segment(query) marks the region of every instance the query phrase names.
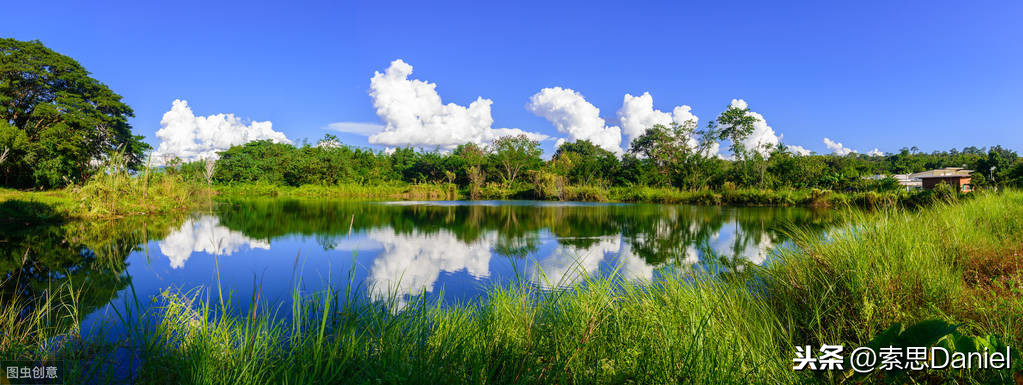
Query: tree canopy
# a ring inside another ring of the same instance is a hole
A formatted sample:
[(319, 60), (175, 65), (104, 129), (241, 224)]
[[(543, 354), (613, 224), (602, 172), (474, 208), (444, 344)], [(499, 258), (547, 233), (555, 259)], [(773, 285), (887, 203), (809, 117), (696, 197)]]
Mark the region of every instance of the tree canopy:
[(537, 166), (541, 163), (540, 156), (542, 152), (537, 141), (531, 139), (524, 135), (519, 135), (515, 136), (504, 136), (495, 140), (493, 144), (493, 156), (496, 164), (499, 165), (506, 183), (513, 183), (522, 170), (531, 166)]
[(74, 59), (51, 50), (38, 41), (25, 42), (3, 37), (0, 41), (0, 153), (8, 151), (7, 159), (0, 165), (0, 184), (21, 187), (55, 187), (84, 180), (92, 172), (94, 162), (101, 160), (113, 152), (122, 152), (130, 168), (136, 169), (143, 164), (143, 154), (151, 147), (142, 141), (142, 136), (133, 135), (127, 118), (133, 117), (133, 110), (122, 101), (122, 97), (94, 78)]

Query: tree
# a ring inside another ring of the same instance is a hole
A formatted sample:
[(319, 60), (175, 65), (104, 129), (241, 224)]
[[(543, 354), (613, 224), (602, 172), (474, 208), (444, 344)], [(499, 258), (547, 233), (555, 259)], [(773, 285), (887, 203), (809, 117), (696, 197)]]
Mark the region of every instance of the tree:
[(4, 183), (9, 185), (54, 187), (70, 181), (75, 182), (85, 180), (91, 170), (90, 163), (101, 160), (115, 152), (122, 152), (130, 169), (137, 170), (142, 166), (144, 153), (151, 148), (140, 136), (133, 135), (127, 118), (134, 116), (132, 109), (121, 101), (121, 96), (95, 79), (75, 60), (50, 50), (38, 41), (24, 42), (12, 39), (0, 39), (0, 122), (23, 133), (27, 140), (22, 148), (11, 148), (11, 153), (21, 158), (5, 171)]
[(598, 179), (609, 180), (619, 165), (618, 159), (613, 153), (594, 144), (588, 140), (576, 140), (578, 141), (562, 144), (556, 151), (551, 162), (566, 176), (573, 182), (589, 185)]
[(1015, 164), (1010, 169), (1006, 176), (1007, 182), (1017, 187), (1023, 187), (1023, 158), (1021, 158), (1016, 160)]
[(517, 135), (515, 136), (504, 136), (495, 140), (493, 144), (493, 157), (503, 172), (505, 183), (513, 183), (522, 170), (528, 167), (540, 165), (541, 161), (540, 159), (541, 151), (538, 141), (530, 139), (527, 135)]
[(825, 187), (821, 183), (824, 172), (827, 168), (827, 164), (822, 160), (827, 156), (815, 155), (809, 155), (803, 156), (795, 155), (786, 149), (773, 152), (768, 161), (768, 172), (774, 179), (779, 187), (807, 188), (816, 187)]
[(713, 134), (697, 131), (695, 121), (688, 121), (683, 123), (672, 122), (669, 126), (657, 125), (647, 130), (644, 134), (632, 141), (630, 148), (630, 152), (644, 157), (652, 161), (665, 180), (673, 181), (681, 187), (697, 188), (703, 186), (707, 160), (711, 147), (715, 142)]
[(470, 142), (456, 147), (449, 159), (450, 164), (459, 176), (469, 188), (470, 199), (475, 199), (479, 198), (486, 176), (482, 166), (486, 159), (486, 151), (478, 145)]
[(750, 109), (731, 106), (717, 117), (716, 121), (719, 129), (718, 133), (718, 137), (721, 141), (726, 139), (730, 141), (730, 148), (736, 159), (744, 159), (746, 150), (741, 142), (754, 131), (754, 125), (757, 120), (749, 114)]

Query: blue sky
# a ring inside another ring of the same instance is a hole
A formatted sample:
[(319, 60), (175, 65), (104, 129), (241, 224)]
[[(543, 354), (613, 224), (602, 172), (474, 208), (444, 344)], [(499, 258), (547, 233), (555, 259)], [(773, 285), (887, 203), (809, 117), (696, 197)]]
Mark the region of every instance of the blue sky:
[[(781, 5), (764, 2), (553, 2), (325, 2), (53, 2), (5, 4), (0, 36), (40, 40), (51, 48), (76, 59), (135, 108), (134, 128), (156, 147), (161, 141), (155, 135), (175, 99), (186, 100), (194, 115), (234, 114), (247, 124), (251, 121), (272, 121), (272, 129), (293, 141), (322, 138), (333, 121), (383, 123), (369, 94), (371, 77), (398, 58), (415, 68), (409, 78), (433, 82), (443, 102), (467, 106), (479, 97), (491, 100), (493, 128), (515, 128), (552, 137), (542, 143), (549, 152), (557, 138), (571, 137), (527, 105), (533, 95), (548, 87), (568, 88), (583, 96), (611, 126), (620, 125), (617, 114), (625, 94), (651, 93), (655, 109), (670, 113), (675, 106), (688, 105), (702, 123), (712, 119), (735, 98), (744, 99), (786, 143), (829, 154), (825, 137), (862, 152), (877, 148), (888, 153), (911, 145), (927, 151), (956, 147), (1002, 145), (1023, 151), (1023, 45), (1023, 2), (793, 2)], [(368, 145), (365, 135), (339, 134), (345, 143)]]

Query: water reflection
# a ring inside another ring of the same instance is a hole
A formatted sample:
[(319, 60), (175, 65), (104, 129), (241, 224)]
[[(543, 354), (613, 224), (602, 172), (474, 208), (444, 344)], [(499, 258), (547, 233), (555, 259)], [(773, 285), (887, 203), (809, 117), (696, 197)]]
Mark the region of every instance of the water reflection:
[[(95, 310), (117, 297), (126, 297), (129, 282), (142, 299), (170, 288), (188, 289), (220, 283), (236, 298), (250, 298), (256, 279), (264, 298), (287, 299), (296, 284), (307, 290), (318, 290), (332, 280), (335, 286), (348, 275), (365, 290), (360, 294), (374, 300), (393, 298), (404, 302), (408, 296), (423, 293), (448, 299), (475, 300), (488, 286), (516, 281), (553, 289), (595, 275), (616, 273), (619, 278), (638, 281), (657, 280), (660, 269), (670, 265), (716, 274), (742, 271), (747, 265), (769, 263), (772, 248), (785, 243), (789, 226), (822, 230), (836, 222), (832, 213), (799, 208), (743, 208), (647, 205), (546, 204), (486, 202), (411, 202), (395, 204), (312, 201), (253, 200), (223, 202), (204, 214), (141, 218), (95, 223), (76, 222), (5, 231), (0, 242), (1, 296), (38, 297), (48, 285), (65, 280), (86, 288), (84, 306)], [(227, 258), (194, 258), (198, 255)]]
[(246, 236), (241, 232), (231, 230), (219, 224), (219, 217), (204, 215), (198, 218), (186, 220), (179, 228), (171, 232), (162, 240), (158, 242), (159, 249), (170, 261), (170, 266), (175, 269), (182, 268), (194, 252), (202, 252), (213, 255), (230, 255), (238, 251), (243, 247), (269, 250), (271, 245), (268, 241), (253, 239)]
[(451, 231), (443, 230), (432, 233), (422, 233), (417, 231), (407, 234), (401, 234), (392, 230), (375, 229), (368, 232), (368, 238), (382, 245), (382, 251), (373, 259), (366, 282), (373, 299), (378, 300), (388, 299), (393, 294), (403, 299), (406, 294), (431, 293), (441, 273), (464, 271), (474, 278), (490, 277), (491, 251), (496, 243), (497, 237), (496, 232), (490, 232), (477, 237), (474, 241), (465, 242), (457, 238)]

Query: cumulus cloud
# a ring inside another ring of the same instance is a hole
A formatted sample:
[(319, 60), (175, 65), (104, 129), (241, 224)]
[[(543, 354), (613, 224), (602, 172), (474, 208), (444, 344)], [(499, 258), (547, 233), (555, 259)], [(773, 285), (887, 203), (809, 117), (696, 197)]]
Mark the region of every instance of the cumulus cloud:
[[(740, 142), (747, 151), (754, 150), (765, 156), (780, 142), (780, 139), (775, 133), (773, 129), (767, 123), (762, 115), (752, 111), (748, 111), (747, 115), (755, 119), (753, 132)], [(730, 106), (735, 108), (744, 109), (748, 108), (748, 103), (741, 99), (732, 99)], [(721, 128), (726, 128), (726, 125)]]
[(330, 123), (327, 128), (338, 132), (356, 134), (366, 136), (374, 135), (383, 131), (385, 126), (377, 123), (365, 122), (336, 122), (334, 123)]
[(653, 100), (648, 91), (638, 97), (630, 94), (625, 94), (622, 107), (617, 112), (622, 128), (622, 132), (626, 137), (625, 147), (627, 148), (630, 142), (643, 134), (650, 128), (658, 124), (666, 126), (673, 122), (681, 124), (690, 121), (698, 125), (698, 117), (691, 113), (691, 107), (687, 105), (676, 106), (671, 114), (653, 109)]
[(824, 139), (825, 146), (835, 154), (840, 156), (844, 156), (858, 151), (845, 147), (842, 143), (833, 141), (826, 137)]
[[(676, 106), (671, 114), (654, 109), (652, 96), (646, 92), (639, 96), (625, 95), (621, 109), (617, 112), (626, 140), (622, 148), (628, 151), (631, 141), (642, 135), (650, 128), (658, 124), (666, 126), (673, 122), (681, 124), (688, 122), (698, 126), (699, 118), (691, 112), (691, 107), (687, 105)], [(717, 154), (719, 144), (715, 143), (708, 150), (709, 155)], [(697, 138), (689, 137), (689, 145), (694, 148), (699, 145)]]
[[(507, 128), (492, 128), (491, 100), (479, 97), (467, 107), (451, 103), (443, 104), (436, 90), (436, 84), (408, 78), (412, 73), (412, 66), (399, 59), (392, 62), (385, 72), (375, 72), (370, 82), (370, 94), (377, 114), (384, 123), (382, 130), (369, 136), (369, 143), (391, 146), (412, 146), (450, 149), (468, 142), (483, 144), (501, 136), (524, 134), (536, 140), (547, 139), (545, 135)], [(356, 127), (349, 124), (340, 127), (366, 130), (365, 126)]]
[(270, 244), (265, 241), (250, 238), (239, 232), (231, 230), (219, 224), (219, 218), (212, 216), (203, 216), (197, 219), (185, 221), (178, 230), (173, 231), (157, 244), (161, 253), (168, 257), (171, 267), (175, 269), (182, 268), (194, 252), (204, 252), (211, 255), (230, 255), (244, 247), (251, 249), (270, 249)]
[(885, 154), (878, 149), (879, 148), (874, 148), (874, 149), (868, 152), (867, 151), (867, 155), (872, 156), (882, 156)]
[(231, 114), (219, 114), (207, 116), (195, 116), (185, 100), (174, 100), (171, 109), (162, 116), (161, 127), (156, 134), (161, 141), (153, 156), (155, 162), (162, 163), (176, 156), (185, 161), (191, 161), (203, 158), (217, 158), (217, 152), (226, 150), (232, 146), (258, 140), (269, 140), (280, 143), (291, 143), (284, 133), (273, 130), (271, 121), (258, 122), (254, 121), (247, 125), (239, 118)]
[(810, 155), (811, 151), (801, 146), (795, 145), (786, 145), (787, 149), (794, 154), (802, 156)]
[[(600, 117), (598, 108), (586, 101), (584, 97), (574, 90), (558, 87), (543, 89), (531, 97), (527, 107), (529, 111), (548, 120), (556, 127), (559, 132), (567, 134), (569, 141), (582, 140), (588, 140), (600, 147), (617, 154), (621, 154), (621, 129), (616, 126), (608, 126), (604, 119)], [(565, 139), (560, 139), (556, 145), (563, 143)]]

